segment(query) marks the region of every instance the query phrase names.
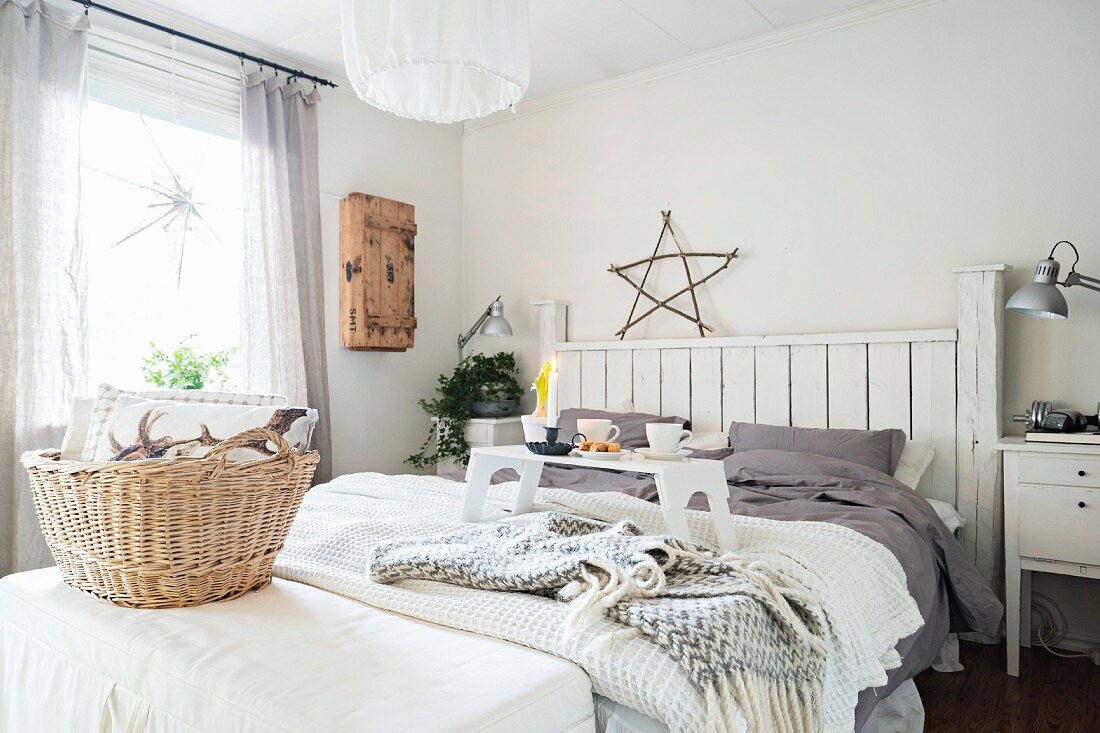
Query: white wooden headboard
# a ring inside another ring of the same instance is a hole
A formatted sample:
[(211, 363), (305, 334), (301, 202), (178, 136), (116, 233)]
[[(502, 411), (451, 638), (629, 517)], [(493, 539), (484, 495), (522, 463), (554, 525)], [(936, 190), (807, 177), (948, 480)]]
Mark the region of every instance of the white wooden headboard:
[(783, 336), (758, 336), (581, 342), (566, 339), (567, 303), (540, 300), (540, 361), (557, 352), (560, 407), (606, 408), (631, 400), (637, 411), (689, 418), (695, 431), (724, 431), (732, 421), (813, 427), (872, 429), (901, 428), (913, 439), (933, 442), (937, 458), (918, 491), (924, 496), (954, 503), (968, 523), (959, 537), (994, 587), (999, 587), (1002, 535), (1000, 463), (993, 447), (1001, 428), (1003, 264), (958, 269), (959, 317), (956, 328)]

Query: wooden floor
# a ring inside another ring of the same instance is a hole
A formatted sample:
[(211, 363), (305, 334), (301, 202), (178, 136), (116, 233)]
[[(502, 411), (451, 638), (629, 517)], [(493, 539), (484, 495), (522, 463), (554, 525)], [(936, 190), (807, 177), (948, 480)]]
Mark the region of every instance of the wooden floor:
[(948, 674), (927, 671), (915, 678), (926, 712), (926, 733), (984, 732), (1029, 733), (1052, 731), (1075, 733), (1100, 733), (1100, 668), (1087, 659), (1060, 659), (1039, 648), (1021, 649), (1021, 674), (1019, 678), (1009, 677), (1005, 671), (1005, 647), (961, 643), (961, 660), (966, 669), (962, 673)]

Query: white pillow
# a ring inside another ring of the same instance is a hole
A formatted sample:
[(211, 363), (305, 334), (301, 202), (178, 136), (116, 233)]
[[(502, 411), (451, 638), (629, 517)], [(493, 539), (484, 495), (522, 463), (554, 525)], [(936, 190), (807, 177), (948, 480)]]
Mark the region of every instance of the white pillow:
[[(219, 442), (244, 430), (259, 427), (269, 427), (282, 435), (293, 446), (301, 451), (307, 448), (312, 430), (318, 419), (317, 410), (307, 408), (170, 402), (165, 400), (150, 400), (132, 395), (119, 395), (93, 460), (132, 460), (180, 456), (201, 456)], [(226, 456), (232, 460), (252, 460), (273, 455), (275, 446), (263, 444), (247, 448), (234, 449)]]
[(949, 530), (953, 533), (958, 529), (965, 525), (965, 520), (953, 505), (943, 501), (932, 499), (926, 499)]
[(157, 399), (188, 403), (196, 403), (252, 405), (287, 405), (287, 398), (281, 395), (247, 394), (193, 390), (162, 390), (140, 391), (124, 390), (105, 383), (99, 385), (80, 459), (87, 461), (94, 460), (98, 447), (104, 436), (104, 430), (117, 400), (121, 395), (134, 395), (149, 399)]
[(923, 476), (931, 465), (935, 456), (935, 449), (931, 442), (909, 440), (906, 443), (894, 474), (894, 478), (912, 489), (916, 490)]
[(62, 460), (81, 460), (83, 451), (90, 426), (92, 412), (96, 398), (92, 397), (76, 398), (72, 406), (69, 420), (67, 424), (60, 448)]
[(718, 431), (716, 432), (705, 432), (693, 433), (692, 439), (687, 443), (685, 447), (695, 450), (703, 451), (708, 450), (716, 450), (729, 447), (729, 435), (724, 431)]

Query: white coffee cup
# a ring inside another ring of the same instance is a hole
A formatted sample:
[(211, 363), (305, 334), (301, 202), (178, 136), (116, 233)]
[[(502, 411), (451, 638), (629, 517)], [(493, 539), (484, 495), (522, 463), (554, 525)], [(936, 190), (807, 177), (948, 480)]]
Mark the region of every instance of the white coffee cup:
[(620, 434), (620, 428), (612, 423), (611, 419), (577, 419), (577, 432), (581, 433), (589, 440), (600, 442), (613, 442)]
[(646, 423), (646, 433), (650, 449), (658, 453), (675, 453), (692, 439), (692, 432), (683, 428), (683, 423)]

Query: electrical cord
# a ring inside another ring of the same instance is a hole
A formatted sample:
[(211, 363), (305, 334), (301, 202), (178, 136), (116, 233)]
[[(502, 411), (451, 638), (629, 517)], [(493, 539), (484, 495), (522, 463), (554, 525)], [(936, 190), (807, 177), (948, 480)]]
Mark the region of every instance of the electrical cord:
[(1062, 658), (1088, 658), (1092, 656), (1087, 653), (1066, 653), (1057, 651), (1051, 648), (1064, 640), (1066, 635), (1066, 619), (1060, 608), (1048, 597), (1040, 593), (1032, 593), (1032, 601), (1031, 610), (1034, 615), (1039, 615), (1040, 624), (1032, 624), (1032, 641), (1039, 644), (1048, 652), (1055, 656)]

